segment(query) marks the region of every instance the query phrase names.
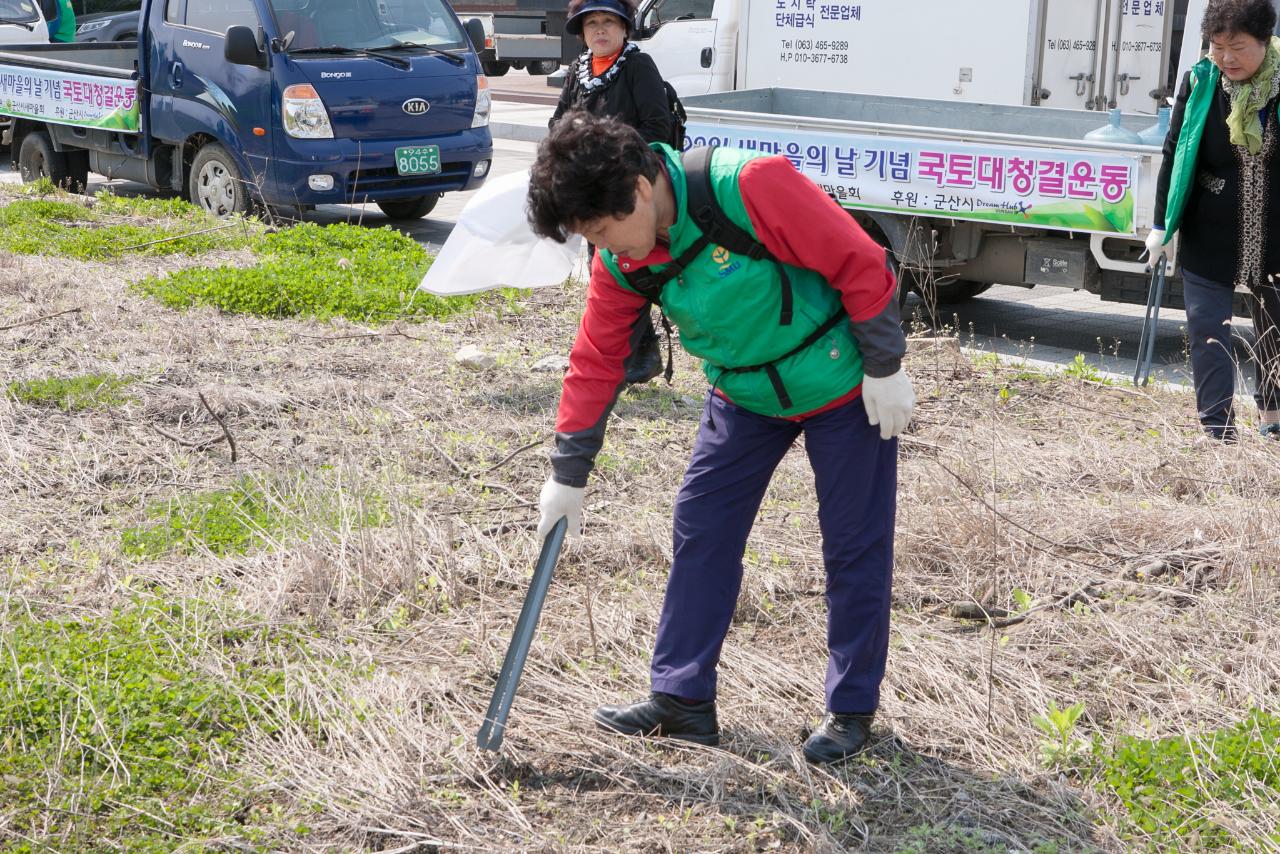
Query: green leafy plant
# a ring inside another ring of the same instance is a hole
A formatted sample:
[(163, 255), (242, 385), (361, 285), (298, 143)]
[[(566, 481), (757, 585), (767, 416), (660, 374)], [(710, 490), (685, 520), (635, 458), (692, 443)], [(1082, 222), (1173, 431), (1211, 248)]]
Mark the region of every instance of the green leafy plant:
[(132, 255), (196, 254), (217, 249), (233, 249), (253, 246), (262, 230), (260, 224), (247, 220), (220, 222), (198, 208), (178, 199), (125, 198), (101, 193), (90, 206), (69, 195), (55, 191), (33, 197), (24, 196), (0, 208), (0, 249), (12, 252), (104, 261)]
[(328, 319), (339, 316), (363, 322), (378, 323), (403, 318), (443, 317), (474, 307), (482, 298), (475, 296), (439, 298), (416, 291), (431, 259), (423, 248), (410, 238), (389, 228), (372, 229), (344, 224), (323, 226), (305, 223), (266, 236), (257, 248), (261, 261), (253, 267), (191, 268), (160, 277), (149, 277), (135, 284), (136, 289), (172, 308), (181, 309), (199, 305), (212, 306), (226, 312), (279, 318), (301, 316)]
[(137, 399), (121, 392), (139, 378), (106, 374), (88, 374), (73, 377), (53, 377), (33, 380), (12, 382), (7, 386), (8, 393), (18, 401), (32, 405), (54, 407), (68, 412), (117, 406)]
[(1108, 385), (1111, 381), (1103, 377), (1097, 369), (1086, 361), (1085, 357), (1082, 353), (1078, 353), (1070, 364), (1063, 369), (1062, 374), (1065, 377), (1082, 381)]
[(169, 851), (184, 838), (242, 837), (248, 829), (235, 820), (246, 793), (232, 769), (243, 738), (250, 730), (271, 733), (287, 718), (302, 719), (285, 700), (281, 670), (268, 661), (268, 650), (286, 649), (293, 643), (273, 630), (233, 628), (203, 603), (144, 601), (95, 617), (40, 619), (12, 614), (0, 634), (0, 651), (6, 662), (0, 673), (0, 767), (2, 771), (7, 839), (30, 841), (25, 850), (92, 850)]
[(1093, 749), (1101, 767), (1099, 785), (1119, 800), (1127, 814), (1126, 834), (1133, 840), (1143, 840), (1160, 850), (1203, 850), (1234, 846), (1244, 850), (1269, 850), (1280, 846), (1280, 830), (1272, 824), (1261, 838), (1240, 838), (1239, 822), (1231, 820), (1233, 810), (1253, 817), (1280, 812), (1280, 716), (1255, 709), (1239, 724), (1197, 736), (1180, 736), (1157, 739), (1122, 736), (1109, 748), (1097, 743)]
[(188, 554), (205, 549), (219, 556), (244, 553), (254, 548), (266, 547), (283, 535), (305, 536), (308, 523), (336, 525), (345, 521), (358, 526), (384, 524), (387, 518), (385, 501), (376, 495), (361, 495), (358, 500), (340, 504), (324, 493), (322, 487), (305, 489), (303, 476), (293, 479), (266, 479), (244, 476), (229, 488), (153, 503), (145, 511), (148, 522), (121, 531), (121, 549), (126, 556), (147, 559), (171, 553)]
[(1086, 746), (1073, 736), (1077, 720), (1085, 709), (1084, 703), (1078, 702), (1060, 710), (1055, 702), (1051, 700), (1044, 715), (1034, 716), (1031, 723), (1047, 737), (1041, 743), (1041, 762), (1046, 767), (1055, 767), (1072, 759)]

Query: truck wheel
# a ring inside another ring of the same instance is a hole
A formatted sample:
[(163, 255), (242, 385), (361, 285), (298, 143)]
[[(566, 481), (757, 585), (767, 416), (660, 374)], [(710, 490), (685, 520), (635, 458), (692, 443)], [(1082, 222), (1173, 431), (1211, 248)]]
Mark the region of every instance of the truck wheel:
[(553, 74), (559, 67), (559, 63), (554, 60), (531, 62), (528, 67), (529, 74), (538, 76)]
[(248, 214), (250, 207), (249, 194), (235, 161), (225, 147), (217, 143), (208, 143), (199, 149), (192, 163), (188, 181), (188, 198), (191, 203), (219, 218)]
[[(37, 181), (41, 178), (49, 178), (56, 186), (67, 187), (73, 183), (66, 154), (55, 151), (52, 142), (47, 133), (41, 130), (28, 132), (23, 138), (19, 148), (18, 159), (19, 172), (23, 181), (28, 183)], [(87, 158), (85, 164), (87, 178)]]
[(439, 194), (435, 194), (413, 199), (379, 201), (376, 204), (387, 217), (398, 220), (414, 220), (425, 216), (433, 210), (440, 198)]
[(511, 69), (511, 63), (502, 61), (486, 61), (482, 63), (484, 73), (488, 76), (499, 77), (506, 75)]
[(938, 284), (933, 286), (931, 295), (939, 305), (950, 305), (962, 303), (984, 292), (990, 288), (992, 283), (960, 279), (957, 280), (943, 284)]

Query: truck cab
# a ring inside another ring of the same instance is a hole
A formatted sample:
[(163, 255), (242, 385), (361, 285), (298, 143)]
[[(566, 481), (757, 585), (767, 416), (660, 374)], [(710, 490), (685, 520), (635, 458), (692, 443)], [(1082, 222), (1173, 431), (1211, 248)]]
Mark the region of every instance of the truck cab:
[(0, 46), (49, 42), (48, 24), (38, 3), (34, 0), (0, 0)]
[(490, 96), (473, 42), (484, 37), (465, 28), (444, 0), (144, 0), (137, 42), (24, 46), (0, 52), (0, 69), (33, 82), (0, 107), (15, 119), (14, 154), (25, 179), (45, 175), (68, 184), (84, 184), (89, 171), (183, 192), (193, 202), (219, 217), (247, 211), (254, 204), (304, 210), (320, 204), (374, 202), (391, 218), (416, 218), (429, 213), (442, 193), (477, 187), (491, 165)]
[(144, 40), (150, 85), (150, 135), (183, 144), (190, 167), (187, 192), (193, 201), (218, 215), (244, 207), (243, 193), (251, 189), (273, 203), (305, 208), (324, 203), (373, 201), (394, 218), (425, 216), (443, 192), (474, 187), (488, 174), (492, 144), (488, 129), (489, 95), (467, 32), (442, 0), (170, 0), (152, 3)]

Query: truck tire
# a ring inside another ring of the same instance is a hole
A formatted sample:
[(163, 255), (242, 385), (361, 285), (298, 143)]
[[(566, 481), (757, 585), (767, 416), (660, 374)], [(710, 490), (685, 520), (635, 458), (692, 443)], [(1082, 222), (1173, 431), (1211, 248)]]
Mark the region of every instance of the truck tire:
[(559, 67), (559, 63), (554, 60), (545, 60), (530, 63), (528, 67), (529, 73), (536, 76), (544, 76), (554, 73)]
[(247, 214), (250, 210), (251, 202), (248, 189), (231, 154), (220, 143), (210, 142), (200, 148), (193, 159), (188, 179), (188, 201), (218, 218)]
[(482, 63), (484, 73), (488, 76), (499, 77), (506, 75), (511, 69), (511, 62), (496, 61), (486, 61)]
[(934, 293), (930, 295), (941, 305), (953, 305), (967, 301), (989, 289), (993, 285), (991, 283), (960, 279), (947, 283), (933, 286)]
[(414, 220), (425, 216), (433, 210), (440, 198), (439, 194), (433, 194), (413, 199), (390, 200), (376, 202), (377, 205), (387, 217), (397, 220)]
[(22, 137), (17, 160), (22, 181), (29, 183), (46, 176), (57, 186), (78, 191), (82, 189), (87, 180), (88, 166), (87, 152), (75, 152), (74, 162), (70, 162), (67, 153), (55, 151), (50, 137), (44, 130), (32, 130)]

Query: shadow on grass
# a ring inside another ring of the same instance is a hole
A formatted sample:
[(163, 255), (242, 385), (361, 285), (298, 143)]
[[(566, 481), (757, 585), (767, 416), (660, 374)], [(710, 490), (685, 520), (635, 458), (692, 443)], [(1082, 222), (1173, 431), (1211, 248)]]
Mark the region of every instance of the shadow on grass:
[(777, 734), (740, 729), (725, 731), (721, 749), (687, 747), (663, 740), (608, 739), (587, 754), (561, 755), (555, 763), (497, 760), (486, 775), (491, 783), (519, 794), (525, 802), (549, 805), (558, 813), (579, 812), (561, 838), (570, 844), (616, 845), (616, 850), (688, 850), (691, 839), (702, 849), (896, 852), (900, 854), (1058, 854), (1099, 850), (1087, 808), (1073, 791), (1058, 784), (1031, 784), (1011, 775), (986, 775), (920, 752), (890, 732), (878, 731), (870, 750), (842, 765), (821, 769), (805, 764), (798, 742), (781, 742)]

